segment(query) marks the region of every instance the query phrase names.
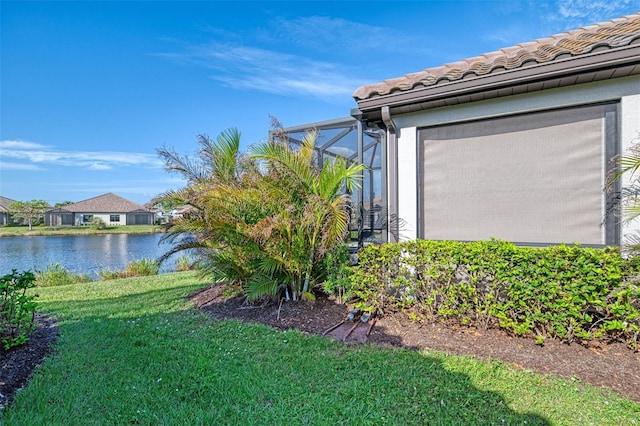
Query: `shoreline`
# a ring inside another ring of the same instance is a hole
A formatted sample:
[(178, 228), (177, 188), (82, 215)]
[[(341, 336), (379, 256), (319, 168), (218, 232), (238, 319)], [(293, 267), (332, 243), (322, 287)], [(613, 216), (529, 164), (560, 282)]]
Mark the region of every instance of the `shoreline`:
[(0, 238), (11, 237), (48, 236), (76, 236), (115, 234), (152, 234), (165, 232), (163, 226), (153, 225), (124, 225), (122, 226), (114, 226), (99, 230), (87, 227), (66, 226), (64, 227), (40, 227), (36, 226), (32, 230), (28, 230), (28, 227), (0, 227)]

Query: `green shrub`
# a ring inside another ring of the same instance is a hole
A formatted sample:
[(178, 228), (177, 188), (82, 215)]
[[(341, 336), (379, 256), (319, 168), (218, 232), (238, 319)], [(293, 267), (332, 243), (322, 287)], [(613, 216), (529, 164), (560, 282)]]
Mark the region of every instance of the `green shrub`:
[(160, 266), (158, 262), (152, 259), (141, 259), (130, 263), (129, 263), (124, 271), (103, 270), (98, 272), (98, 274), (102, 280), (110, 280), (122, 278), (133, 277), (156, 275), (158, 274)]
[(98, 271), (98, 276), (104, 281), (116, 279), (118, 279), (122, 277), (122, 273), (117, 271), (107, 270), (100, 270), (102, 271)]
[(12, 273), (0, 277), (0, 345), (6, 350), (12, 347), (24, 344), (35, 327), (34, 320), (36, 305), (34, 300), (36, 296), (26, 294), (27, 289), (34, 286), (35, 277), (33, 273), (27, 271), (20, 273), (13, 269)]
[(494, 240), (465, 243), (461, 242), (416, 240), (402, 243), (368, 247), (359, 253), (359, 263), (351, 278), (354, 293), (360, 300), (361, 309), (382, 313), (391, 306), (416, 308), (426, 319), (456, 321), (462, 324), (484, 327), (500, 327), (516, 335), (536, 337), (539, 341), (548, 336), (570, 342), (576, 339), (585, 341), (602, 338), (623, 340), (637, 348), (640, 332), (640, 290), (637, 284), (627, 278), (636, 276), (640, 268), (637, 259), (624, 259), (612, 248), (600, 249), (561, 245), (543, 248), (518, 247), (508, 242)]
[(353, 291), (350, 277), (352, 273), (351, 261), (349, 253), (349, 246), (345, 244), (337, 245), (335, 250), (327, 254), (325, 260), (326, 278), (322, 285), (323, 290), (328, 294), (335, 295), (339, 303), (349, 299), (353, 296)]
[(176, 271), (180, 272), (193, 270), (198, 269), (198, 265), (196, 261), (188, 256), (184, 255), (177, 258), (175, 262)]
[(159, 263), (152, 259), (142, 259), (135, 261), (128, 264), (125, 271), (126, 276), (130, 277), (133, 276), (144, 276), (157, 275), (159, 271)]
[(95, 216), (93, 217), (92, 217), (89, 223), (90, 227), (96, 230), (102, 230), (106, 229), (106, 223), (100, 218)]
[(39, 287), (57, 286), (75, 284), (80, 283), (84, 283), (92, 281), (91, 277), (85, 274), (76, 274), (67, 270), (66, 268), (58, 263), (54, 264), (52, 263), (43, 271), (37, 270), (35, 274), (35, 285)]

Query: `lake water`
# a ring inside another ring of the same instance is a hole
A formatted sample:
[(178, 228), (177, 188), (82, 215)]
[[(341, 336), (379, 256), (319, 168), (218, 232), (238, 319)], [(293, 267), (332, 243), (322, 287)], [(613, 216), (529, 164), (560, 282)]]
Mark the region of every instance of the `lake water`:
[[(160, 240), (163, 234), (103, 234), (99, 235), (53, 236), (28, 236), (6, 237), (0, 238), (0, 275), (5, 275), (15, 268), (19, 271), (30, 270), (45, 270), (48, 265), (57, 263), (76, 273), (90, 274), (94, 280), (98, 278), (97, 272), (103, 270), (120, 271), (125, 269), (127, 264), (144, 258), (151, 259), (157, 259), (171, 248), (169, 244), (160, 244)], [(175, 269), (175, 263), (174, 259), (169, 259), (162, 265), (161, 272), (169, 272)]]

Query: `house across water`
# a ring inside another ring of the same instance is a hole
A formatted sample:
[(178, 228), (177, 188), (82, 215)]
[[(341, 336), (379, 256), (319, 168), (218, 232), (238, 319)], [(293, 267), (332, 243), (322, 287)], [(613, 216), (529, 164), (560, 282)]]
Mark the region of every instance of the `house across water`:
[(6, 197), (0, 196), (0, 227), (11, 223), (11, 215), (9, 212), (9, 205), (16, 201)]
[(68, 225), (72, 226), (87, 225), (91, 222), (93, 218), (100, 218), (107, 226), (128, 225), (153, 225), (155, 222), (155, 212), (144, 207), (112, 193), (106, 194), (68, 205), (62, 207), (49, 210), (45, 213), (45, 226), (59, 226)]

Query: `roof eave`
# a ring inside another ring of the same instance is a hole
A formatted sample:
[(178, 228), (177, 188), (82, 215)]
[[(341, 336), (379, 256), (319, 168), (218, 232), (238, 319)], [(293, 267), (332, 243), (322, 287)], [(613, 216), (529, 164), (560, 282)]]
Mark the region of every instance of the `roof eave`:
[[(602, 51), (597, 51), (586, 55), (574, 56), (506, 71), (496, 72), (482, 76), (477, 76), (404, 91), (399, 91), (384, 95), (375, 95), (366, 99), (357, 99), (358, 109), (367, 115), (368, 112), (376, 116), (382, 106), (389, 106), (392, 112), (397, 112), (401, 107), (413, 104), (424, 103), (502, 89), (517, 86), (590, 73), (596, 73), (603, 70), (620, 68), (632, 65), (640, 65), (640, 44), (634, 44), (629, 46)], [(640, 73), (640, 67), (636, 67), (629, 75)]]

